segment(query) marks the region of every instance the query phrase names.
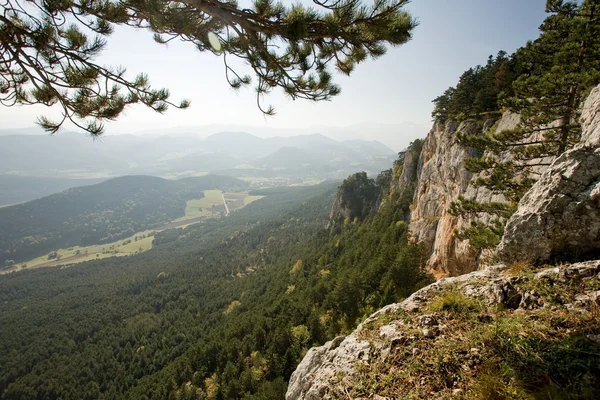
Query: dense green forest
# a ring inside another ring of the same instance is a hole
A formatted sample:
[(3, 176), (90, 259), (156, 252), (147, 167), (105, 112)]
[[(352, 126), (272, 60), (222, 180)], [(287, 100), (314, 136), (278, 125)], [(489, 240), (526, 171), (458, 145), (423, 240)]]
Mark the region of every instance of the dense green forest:
[(247, 183), (231, 177), (208, 175), (207, 176), (170, 180), (148, 176), (127, 176), (113, 179), (94, 185), (73, 188), (66, 191), (26, 203), (8, 207), (0, 208), (0, 265), (4, 265), (7, 260), (18, 262), (37, 257), (57, 248), (74, 246), (107, 243), (130, 236), (137, 232), (156, 227), (184, 215), (187, 200), (201, 198), (205, 189), (241, 190), (247, 187)]
[(398, 193), (390, 193), (378, 214), (333, 234), (325, 229), (337, 184), (325, 183), (312, 187), (266, 189), (255, 194), (269, 195), (226, 218), (157, 233), (153, 249), (140, 255), (91, 261), (62, 269), (46, 268), (0, 276), (0, 399), (96, 399), (100, 398), (181, 399), (282, 399), (288, 378), (308, 348), (354, 328), (361, 318), (385, 304), (399, 300), (427, 282), (428, 278), (420, 269), (422, 250), (408, 244), (407, 224), (402, 220), (408, 205)]

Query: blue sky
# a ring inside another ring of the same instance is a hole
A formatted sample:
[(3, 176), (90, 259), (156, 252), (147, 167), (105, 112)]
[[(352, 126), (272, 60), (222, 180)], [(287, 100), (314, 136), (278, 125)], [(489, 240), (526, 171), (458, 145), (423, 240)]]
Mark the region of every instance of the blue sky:
[[(155, 44), (148, 32), (123, 27), (116, 30), (99, 59), (102, 64), (127, 66), (131, 77), (138, 72), (147, 72), (154, 87), (169, 87), (174, 101), (184, 98), (192, 100), (192, 106), (184, 111), (172, 109), (162, 116), (140, 106), (132, 107), (118, 121), (107, 126), (108, 133), (117, 133), (182, 126), (216, 124), (221, 123), (260, 126), (275, 128), (305, 128), (318, 125), (345, 126), (362, 123), (398, 124), (408, 121), (426, 126), (430, 126), (431, 101), (448, 87), (454, 85), (461, 73), (470, 67), (485, 62), (489, 54), (495, 54), (500, 50), (513, 51), (538, 35), (538, 27), (545, 17), (544, 8), (545, 0), (415, 0), (406, 7), (421, 23), (414, 31), (414, 40), (403, 46), (389, 49), (386, 55), (376, 60), (369, 60), (358, 66), (349, 78), (336, 73), (335, 80), (342, 86), (342, 93), (329, 102), (313, 103), (301, 100), (291, 101), (277, 91), (265, 101), (275, 106), (278, 115), (265, 119), (256, 107), (254, 95), (250, 88), (234, 93), (225, 82), (222, 59), (211, 54), (198, 52), (188, 43), (171, 43), (167, 46)], [(38, 115), (57, 116), (58, 110), (29, 106), (12, 108), (0, 108), (0, 118), (3, 128), (31, 127)]]

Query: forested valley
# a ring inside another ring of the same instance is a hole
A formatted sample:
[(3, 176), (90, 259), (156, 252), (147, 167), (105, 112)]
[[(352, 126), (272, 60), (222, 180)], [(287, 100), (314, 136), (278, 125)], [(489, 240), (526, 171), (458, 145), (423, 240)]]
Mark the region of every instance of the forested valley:
[(177, 180), (170, 180), (149, 176), (127, 176), (116, 178), (94, 185), (73, 188), (66, 191), (21, 204), (0, 208), (0, 250), (0, 265), (12, 264), (30, 259), (61, 247), (107, 243), (122, 239), (144, 230), (155, 228), (184, 215), (187, 200), (201, 198), (205, 189), (241, 190), (248, 187), (247, 183), (238, 179), (224, 176), (208, 175)]
[(409, 204), (397, 193), (388, 193), (380, 212), (359, 223), (351, 223), (337, 235), (326, 228), (337, 183), (324, 183), (316, 186), (267, 189), (258, 192), (267, 196), (226, 218), (208, 220), (196, 225), (157, 233), (153, 250), (138, 255), (92, 261), (58, 269), (27, 270), (0, 277), (0, 396), (5, 399), (61, 398), (66, 399), (129, 398), (152, 399), (264, 399), (283, 398), (290, 374), (308, 349), (354, 328), (361, 318), (384, 305), (404, 297), (429, 281), (420, 269), (422, 250), (408, 244), (407, 224), (402, 220)]

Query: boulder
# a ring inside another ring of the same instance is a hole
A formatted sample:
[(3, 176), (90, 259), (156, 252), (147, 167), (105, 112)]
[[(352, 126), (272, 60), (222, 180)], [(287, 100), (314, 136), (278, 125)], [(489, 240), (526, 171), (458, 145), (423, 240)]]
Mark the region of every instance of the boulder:
[(505, 262), (525, 261), (535, 263), (543, 263), (555, 257), (573, 259), (585, 257), (594, 259), (600, 252), (600, 86), (593, 90), (585, 103), (581, 119), (583, 130), (581, 142), (577, 146), (558, 157), (520, 201), (518, 209), (508, 222), (501, 242), (497, 249), (498, 258)]

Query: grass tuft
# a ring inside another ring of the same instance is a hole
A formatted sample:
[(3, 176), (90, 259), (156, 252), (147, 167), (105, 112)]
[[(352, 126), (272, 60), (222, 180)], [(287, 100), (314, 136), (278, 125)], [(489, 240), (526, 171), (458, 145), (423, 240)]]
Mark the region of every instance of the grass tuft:
[(451, 290), (446, 290), (438, 297), (433, 300), (429, 305), (430, 312), (443, 312), (457, 314), (468, 314), (481, 311), (481, 305), (477, 300), (464, 296), (461, 292), (456, 289), (449, 289)]

